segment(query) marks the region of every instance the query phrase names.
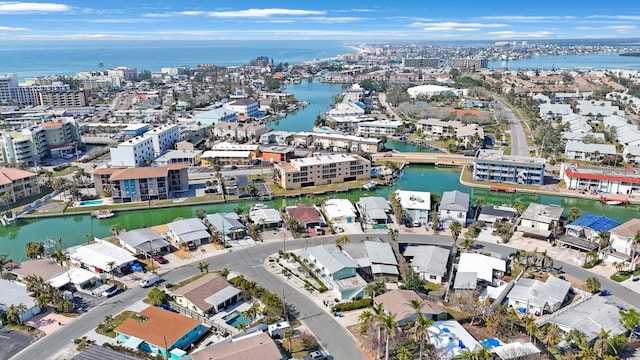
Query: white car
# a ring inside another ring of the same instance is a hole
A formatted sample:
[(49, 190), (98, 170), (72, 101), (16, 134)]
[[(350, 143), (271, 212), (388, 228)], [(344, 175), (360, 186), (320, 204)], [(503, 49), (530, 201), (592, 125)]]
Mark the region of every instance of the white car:
[(105, 297), (110, 297), (116, 294), (120, 291), (120, 289), (117, 285), (113, 285), (102, 292), (102, 296)]

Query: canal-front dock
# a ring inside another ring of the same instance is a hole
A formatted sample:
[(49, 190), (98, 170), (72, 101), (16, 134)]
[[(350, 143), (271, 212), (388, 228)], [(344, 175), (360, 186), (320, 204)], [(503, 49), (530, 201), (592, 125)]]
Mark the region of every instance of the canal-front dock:
[(413, 164), (434, 165), (440, 167), (463, 167), (473, 160), (474, 158), (470, 156), (466, 156), (458, 154), (437, 153), (423, 152), (384, 152), (372, 154), (372, 161), (376, 164), (381, 164), (385, 162), (393, 162), (409, 164)]

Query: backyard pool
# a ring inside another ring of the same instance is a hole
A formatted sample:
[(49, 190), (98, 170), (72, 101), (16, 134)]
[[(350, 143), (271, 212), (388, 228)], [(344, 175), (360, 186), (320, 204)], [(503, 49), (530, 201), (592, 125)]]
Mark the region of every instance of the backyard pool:
[(224, 315), (223, 319), (227, 324), (235, 328), (237, 328), (239, 324), (244, 324), (247, 326), (251, 325), (250, 319), (245, 319), (242, 313), (238, 312), (239, 311), (235, 311), (225, 316)]
[(79, 206), (89, 206), (102, 205), (104, 200), (100, 199), (99, 200), (95, 200), (81, 201), (79, 204)]

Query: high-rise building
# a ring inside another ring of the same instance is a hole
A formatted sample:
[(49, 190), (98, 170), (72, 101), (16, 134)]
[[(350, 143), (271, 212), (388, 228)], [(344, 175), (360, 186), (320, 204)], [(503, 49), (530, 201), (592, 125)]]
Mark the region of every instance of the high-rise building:
[(440, 65), (440, 58), (402, 58), (402, 67), (419, 68), (438, 68)]
[(469, 69), (473, 69), (478, 70), (482, 68), (488, 68), (488, 59), (464, 58), (452, 58), (451, 63), (452, 68)]

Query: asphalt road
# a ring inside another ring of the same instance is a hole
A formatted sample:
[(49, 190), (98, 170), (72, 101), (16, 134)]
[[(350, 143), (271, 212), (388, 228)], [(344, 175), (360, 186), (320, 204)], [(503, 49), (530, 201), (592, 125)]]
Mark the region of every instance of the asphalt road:
[[(505, 114), (508, 123), (510, 127), (510, 133), (511, 141), (510, 145), (511, 149), (511, 155), (520, 156), (530, 156), (526, 135), (519, 119), (516, 118), (512, 110), (500, 99), (496, 99), (497, 104), (500, 110)], [(499, 141), (501, 139), (496, 139)]]
[[(262, 265), (266, 257), (277, 252), (283, 245), (278, 242), (258, 245), (254, 247), (216, 256), (209, 259), (210, 269), (218, 269), (226, 267), (242, 274), (249, 279), (255, 281), (278, 295), (283, 296), (289, 308), (293, 309), (303, 324), (307, 326), (326, 350), (337, 359), (365, 359), (354, 340), (341, 325), (336, 322), (331, 315), (324, 311), (305, 295), (300, 293), (280, 278), (267, 271)], [(148, 289), (135, 287), (119, 294), (67, 324), (65, 329), (56, 332), (41, 339), (11, 359), (44, 359), (59, 352), (71, 341), (82, 336), (97, 326), (108, 315), (117, 314), (145, 296)], [(640, 295), (607, 278), (592, 273), (582, 268), (558, 261), (554, 261), (554, 267), (560, 267), (569, 275), (583, 281), (590, 276), (596, 276), (601, 283), (603, 289), (607, 289), (616, 297), (634, 307), (640, 308)], [(165, 281), (174, 283), (197, 273), (199, 269), (193, 264), (178, 268), (162, 276)], [(287, 241), (286, 248), (292, 250), (321, 243), (332, 243), (338, 235)], [(429, 243), (451, 246), (452, 240), (446, 237), (428, 237), (417, 235), (402, 234), (398, 236), (400, 242), (429, 239)], [(512, 253), (515, 249), (504, 245), (478, 242), (478, 246), (487, 251), (506, 254)], [(349, 238), (354, 242), (360, 241), (365, 235), (353, 236)]]

